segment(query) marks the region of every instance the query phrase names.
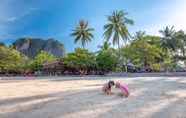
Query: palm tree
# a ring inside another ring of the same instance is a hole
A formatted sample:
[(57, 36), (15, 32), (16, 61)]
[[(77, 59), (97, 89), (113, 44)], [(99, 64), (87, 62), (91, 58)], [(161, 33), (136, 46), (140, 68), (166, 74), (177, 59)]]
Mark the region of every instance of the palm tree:
[(167, 27), (163, 30), (158, 31), (161, 33), (163, 37), (161, 39), (161, 47), (167, 52), (171, 51), (175, 51), (176, 49), (175, 38), (174, 40), (175, 31), (173, 26), (171, 27), (165, 26)]
[(78, 26), (76, 26), (76, 27), (73, 31), (71, 35), (71, 36), (75, 37), (74, 41), (75, 43), (80, 42), (81, 42), (82, 47), (84, 48), (86, 44), (92, 40), (94, 36), (93, 37), (92, 31), (94, 31), (94, 29), (93, 28), (89, 28), (88, 23), (87, 21), (81, 20), (80, 19)]
[(107, 41), (111, 39), (112, 39), (112, 41), (113, 45), (117, 44), (118, 46), (119, 49), (120, 47), (120, 40), (124, 40), (122, 41), (127, 42), (129, 40), (130, 36), (127, 26), (128, 25), (133, 25), (133, 20), (130, 19), (126, 17), (129, 14), (122, 11), (123, 10), (117, 11), (117, 10), (113, 12), (111, 16), (108, 16), (107, 21), (108, 19), (108, 23), (104, 26), (105, 33), (104, 31), (104, 36)]
[(101, 51), (107, 50), (111, 47), (109, 46), (112, 44), (107, 41), (106, 41), (102, 44), (104, 45), (100, 45), (97, 47), (101, 49)]
[(126, 43), (130, 38), (130, 33), (129, 33), (127, 25), (132, 25), (134, 24), (133, 20), (130, 19), (126, 17), (128, 14), (121, 10), (119, 11), (117, 11), (117, 10), (113, 12), (112, 15), (111, 15), (107, 17), (108, 22), (105, 26), (104, 24), (104, 36), (107, 41), (109, 41), (111, 38), (112, 40), (113, 45), (117, 44), (118, 46), (118, 50), (119, 52), (118, 51), (119, 62), (119, 66), (123, 66), (123, 60), (120, 55), (120, 40), (124, 41)]
[[(173, 59), (172, 61), (168, 61), (168, 64), (169, 66), (173, 64), (173, 63), (177, 63), (177, 59), (175, 55), (175, 53), (178, 47), (179, 43), (175, 36), (175, 32), (177, 31), (174, 30), (174, 26), (171, 27), (167, 26), (166, 25), (165, 29), (159, 31), (162, 35), (160, 42), (160, 45), (165, 52), (166, 52), (169, 57), (173, 58)], [(169, 69), (168, 68), (167, 64), (164, 64), (166, 65), (166, 67), (167, 73)], [(167, 59), (163, 60), (167, 63), (166, 60)]]
[(186, 55), (185, 56), (186, 52), (186, 35), (184, 31), (181, 30), (175, 33), (175, 38), (177, 41), (177, 47), (181, 52), (183, 57), (185, 57)]
[(144, 31), (140, 31), (136, 32), (136, 33), (134, 37), (134, 40), (142, 40), (146, 34), (145, 33)]

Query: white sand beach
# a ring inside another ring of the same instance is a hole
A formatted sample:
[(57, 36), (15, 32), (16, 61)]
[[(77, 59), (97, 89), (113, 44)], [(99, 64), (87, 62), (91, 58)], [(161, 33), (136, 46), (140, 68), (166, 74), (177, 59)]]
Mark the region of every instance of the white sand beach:
[[(88, 118), (154, 118), (186, 118), (186, 77), (138, 77), (134, 78), (100, 77), (82, 77), (84, 78), (76, 77), (59, 77), (57, 78), (53, 77), (44, 79), (38, 78), (34, 78), (23, 80), (0, 80), (0, 118)], [(102, 84), (103, 84), (109, 80), (119, 80), (128, 84), (130, 89), (130, 96), (127, 98), (122, 98), (116, 94), (120, 93), (117, 89), (113, 88), (114, 95), (108, 96), (104, 95), (101, 91)]]

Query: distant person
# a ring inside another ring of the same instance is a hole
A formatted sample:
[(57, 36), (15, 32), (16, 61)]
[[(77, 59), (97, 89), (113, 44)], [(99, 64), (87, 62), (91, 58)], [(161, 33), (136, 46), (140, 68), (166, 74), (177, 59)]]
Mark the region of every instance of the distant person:
[(109, 82), (104, 84), (102, 90), (105, 94), (110, 95), (112, 94), (111, 90), (114, 85), (115, 85), (114, 81), (109, 81)]
[(128, 85), (125, 84), (120, 82), (116, 82), (115, 87), (120, 89), (121, 90), (121, 94), (119, 95), (126, 97), (128, 97), (130, 93), (129, 94), (129, 90)]

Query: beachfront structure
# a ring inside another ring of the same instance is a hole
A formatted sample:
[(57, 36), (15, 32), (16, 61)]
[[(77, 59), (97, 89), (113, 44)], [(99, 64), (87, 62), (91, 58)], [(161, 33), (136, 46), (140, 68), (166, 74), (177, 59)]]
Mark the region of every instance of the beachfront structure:
[(46, 75), (60, 75), (64, 73), (65, 69), (65, 68), (64, 64), (62, 60), (55, 60), (57, 61), (47, 62), (43, 64), (42, 73)]

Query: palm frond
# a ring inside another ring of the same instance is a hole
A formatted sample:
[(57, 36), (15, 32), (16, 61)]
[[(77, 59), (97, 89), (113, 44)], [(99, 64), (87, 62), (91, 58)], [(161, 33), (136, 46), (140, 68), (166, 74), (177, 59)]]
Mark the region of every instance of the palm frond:
[(104, 37), (107, 41), (111, 39), (112, 37), (112, 41), (114, 45), (120, 41), (118, 40), (122, 40), (121, 39), (125, 41), (128, 41), (130, 38), (131, 37), (129, 32), (127, 28), (127, 25), (132, 25), (135, 23), (132, 20), (126, 17), (129, 14), (125, 12), (124, 12), (121, 10), (117, 10), (112, 12), (112, 15), (108, 16), (107, 19), (108, 23), (105, 25), (104, 26)]
[(93, 36), (92, 31), (94, 31), (94, 29), (93, 28), (89, 28), (88, 23), (87, 21), (81, 20), (80, 19), (78, 26), (76, 26), (76, 27), (71, 34), (71, 37), (72, 35), (75, 39), (74, 40), (75, 43), (80, 42), (81, 42), (81, 44), (84, 48), (86, 44), (92, 40)]
[(125, 17), (125, 23), (130, 25), (134, 25), (134, 21)]
[(104, 33), (104, 38), (108, 41), (112, 36), (113, 30), (113, 26), (109, 26), (111, 27), (108, 27)]

